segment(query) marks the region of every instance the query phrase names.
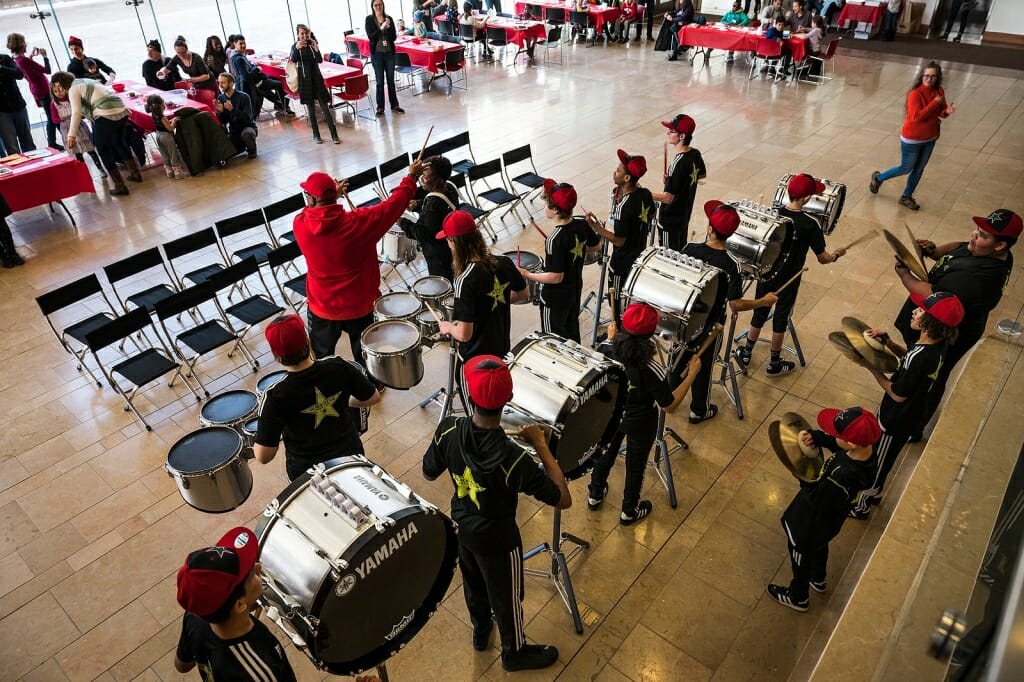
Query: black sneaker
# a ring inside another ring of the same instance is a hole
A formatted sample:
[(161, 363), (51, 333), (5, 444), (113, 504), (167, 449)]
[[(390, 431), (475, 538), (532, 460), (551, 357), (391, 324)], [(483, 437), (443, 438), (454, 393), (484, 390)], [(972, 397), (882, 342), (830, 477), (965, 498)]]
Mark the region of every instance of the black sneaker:
[(608, 491), (608, 486), (606, 482), (601, 491), (599, 496), (595, 496), (594, 492), (588, 487), (588, 493), (587, 506), (590, 511), (596, 511), (601, 505)]
[(775, 584), (769, 584), (766, 589), (769, 596), (778, 603), (799, 612), (804, 612), (808, 611), (809, 599), (806, 598), (799, 601), (793, 599), (788, 587)]
[(904, 196), (899, 199), (899, 204), (911, 210), (916, 211), (920, 209), (920, 205), (911, 197)]
[(558, 651), (556, 647), (548, 645), (537, 645), (527, 644), (514, 653), (507, 656), (502, 656), (502, 666), (504, 670), (511, 672), (517, 671), (542, 669), (550, 666), (558, 660)]
[(718, 412), (718, 406), (714, 404), (710, 404), (708, 412), (702, 415), (698, 415), (692, 411), (690, 412), (688, 420), (690, 424), (698, 424), (704, 421), (710, 420), (716, 416)]
[(489, 621), (485, 627), (480, 629), (474, 628), (472, 638), (472, 645), (475, 651), (485, 651), (488, 647), (490, 636), (493, 629), (493, 621)]
[(631, 516), (624, 511), (620, 514), (620, 525), (628, 526), (644, 518), (650, 514), (652, 510), (652, 503), (646, 499), (639, 502), (633, 515)]
[(741, 366), (743, 370), (746, 370), (750, 365), (752, 357), (752, 349), (748, 344), (743, 346), (739, 346), (732, 352), (735, 358)]
[(881, 186), (882, 182), (879, 178), (879, 171), (874, 171), (871, 176), (871, 180), (869, 186), (869, 191), (873, 194), (877, 194)]
[(827, 589), (827, 583), (824, 579), (820, 581), (810, 581), (809, 585), (811, 589), (819, 593), (825, 593)]
[(770, 362), (765, 369), (765, 374), (770, 377), (775, 377), (784, 375), (793, 372), (796, 366), (794, 362), (786, 360), (780, 360), (776, 362)]
[(870, 515), (870, 509), (860, 509), (851, 507), (848, 513), (848, 517), (858, 520), (863, 521), (868, 519)]

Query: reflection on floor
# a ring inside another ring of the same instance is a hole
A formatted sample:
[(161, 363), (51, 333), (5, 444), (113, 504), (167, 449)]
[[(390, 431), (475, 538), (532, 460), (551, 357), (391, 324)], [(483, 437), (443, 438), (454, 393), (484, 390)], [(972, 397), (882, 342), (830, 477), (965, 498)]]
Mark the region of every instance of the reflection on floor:
[[(771, 199), (782, 174), (806, 171), (850, 186), (844, 216), (830, 243), (834, 248), (879, 227), (910, 228), (935, 242), (967, 238), (973, 216), (1004, 206), (1020, 211), (1024, 190), (1024, 82), (1018, 73), (951, 65), (944, 84), (959, 111), (948, 120), (916, 198), (923, 208), (915, 213), (897, 206), (898, 181), (873, 196), (866, 191), (870, 172), (896, 162), (904, 95), (915, 74), (915, 64), (839, 55), (837, 79), (821, 88), (747, 80), (741, 60), (732, 68), (716, 57), (706, 69), (668, 63), (643, 45), (588, 49), (569, 47), (563, 66), (470, 65), (469, 92), (402, 96), (407, 114), (342, 127), (343, 146), (313, 146), (305, 120), (262, 122), (259, 158), (188, 180), (169, 181), (155, 168), (128, 198), (111, 199), (105, 189), (67, 202), (80, 227), (38, 208), (14, 216), (15, 235), (28, 266), (0, 273), (3, 369), (0, 380), (0, 628), (6, 678), (37, 680), (179, 679), (171, 663), (181, 615), (174, 597), (174, 573), (188, 550), (211, 542), (236, 523), (252, 523), (285, 483), (283, 461), (255, 469), (255, 489), (245, 506), (226, 515), (205, 515), (186, 506), (163, 468), (169, 445), (198, 426), (198, 406), (182, 389), (152, 388), (137, 401), (155, 428), (145, 433), (108, 390), (98, 390), (59, 349), (31, 299), (114, 260), (291, 193), (311, 170), (321, 168), (341, 177), (420, 146), (430, 124), (437, 140), (469, 128), (477, 160), (491, 159), (519, 144), (531, 143), (541, 173), (576, 185), (585, 208), (604, 213), (617, 147), (649, 158), (648, 186), (657, 186), (665, 130), (658, 123), (684, 111), (698, 120), (694, 140), (710, 170), (697, 199)], [(767, 422), (788, 410), (811, 416), (820, 406), (877, 405), (880, 393), (872, 378), (840, 357), (824, 340), (843, 315), (854, 314), (874, 325), (889, 325), (903, 298), (885, 244), (875, 239), (833, 266), (811, 266), (794, 315), (809, 365), (775, 381), (762, 373), (768, 352), (759, 349), (741, 388), (747, 415), (741, 422), (716, 391), (721, 414), (712, 422), (690, 427), (682, 411), (669, 422), (692, 446), (672, 457), (680, 505), (672, 510), (656, 477), (648, 476), (645, 493), (655, 504), (653, 516), (631, 528), (619, 527), (614, 507), (587, 513), (583, 481), (571, 484), (576, 504), (562, 516), (565, 529), (593, 543), (572, 565), (573, 580), (588, 626), (577, 636), (559, 598), (547, 581), (528, 580), (525, 605), (528, 637), (560, 647), (558, 666), (520, 679), (604, 680), (785, 680), (801, 656), (826, 636), (852, 578), (843, 572), (868, 526), (850, 522), (832, 548), (829, 594), (813, 596), (810, 613), (798, 615), (765, 599), (764, 584), (790, 577), (779, 516), (797, 486), (770, 453)], [(438, 411), (416, 407), (446, 376), (446, 352), (436, 348), (425, 355), (426, 377), (414, 391), (389, 391), (364, 437), (369, 456), (437, 505), (448, 508), (449, 483), (423, 481), (418, 464)], [(388, 666), (394, 680), (467, 680), (504, 678), (496, 648), (474, 654), (458, 581), (435, 618)], [(256, 378), (241, 360), (218, 355), (199, 365), (211, 391), (255, 387)], [(519, 517), (527, 547), (548, 539), (552, 512), (524, 500)], [(539, 234), (509, 223), (497, 248), (543, 251)], [(514, 312), (514, 338), (539, 326), (537, 308), (518, 306)], [(1021, 278), (1015, 277), (993, 321), (1021, 305)], [(324, 677), (293, 649), (290, 658), (304, 681)], [(275, 368), (262, 339), (254, 345), (266, 372)], [(618, 466), (611, 480), (611, 500), (621, 493), (622, 471)], [(690, 228), (704, 234), (699, 207)]]

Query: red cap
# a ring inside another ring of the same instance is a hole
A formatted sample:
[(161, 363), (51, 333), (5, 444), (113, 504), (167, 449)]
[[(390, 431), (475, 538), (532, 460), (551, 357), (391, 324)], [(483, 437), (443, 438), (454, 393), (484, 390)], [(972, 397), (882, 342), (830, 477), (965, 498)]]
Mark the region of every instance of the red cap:
[(688, 134), (692, 135), (695, 130), (696, 124), (693, 118), (685, 114), (679, 114), (670, 121), (662, 121), (661, 124), (665, 127), (681, 135)]
[(617, 155), (620, 161), (629, 175), (636, 180), (642, 177), (647, 171), (646, 159), (642, 156), (631, 156), (621, 149), (617, 149)]
[(823, 192), (826, 188), (824, 184), (809, 174), (797, 174), (789, 181), (787, 191), (791, 200), (797, 200)]
[(652, 307), (643, 303), (634, 303), (627, 307), (622, 316), (622, 326), (625, 331), (636, 336), (649, 336), (653, 334), (656, 328), (660, 318), (659, 313)]
[(290, 314), (279, 317), (265, 328), (265, 336), (270, 346), (272, 354), (279, 358), (291, 356), (307, 347), (309, 342), (305, 324), (297, 314)]
[(820, 428), (830, 435), (860, 446), (875, 444), (880, 439), (882, 431), (879, 422), (873, 413), (861, 407), (852, 407), (842, 410), (827, 408), (822, 410), (817, 417), (817, 421)]
[(501, 408), (511, 399), (513, 391), (512, 377), (508, 367), (498, 356), (488, 355), (482, 355), (471, 358), (464, 364), (464, 375), (471, 400), (476, 406), (490, 410), (496, 410)]
[(453, 238), (466, 235), (476, 231), (477, 227), (472, 215), (463, 210), (456, 210), (448, 214), (445, 218), (442, 225), (442, 230), (435, 235), (437, 239)]
[(244, 582), (256, 563), (259, 553), (259, 546), (254, 532), (244, 527), (236, 527), (223, 536), (216, 546), (203, 548), (189, 554), (177, 575), (177, 601), (185, 610), (202, 617), (211, 615), (223, 606), (237, 587)]
[(731, 205), (718, 200), (710, 200), (704, 204), (704, 211), (709, 220), (711, 227), (718, 233), (724, 236), (728, 236), (734, 233), (740, 223), (740, 218), (738, 213), (735, 208)]
[(307, 193), (317, 199), (333, 198), (337, 198), (338, 194), (336, 181), (328, 174), (321, 171), (317, 171), (310, 174), (304, 182), (300, 183), (300, 187)]
[(917, 293), (911, 293), (909, 297), (914, 304), (920, 307), (941, 323), (949, 327), (955, 327), (960, 324), (965, 314), (965, 310), (959, 298), (951, 292), (940, 291), (933, 293), (927, 297)]
[(567, 183), (557, 183), (552, 179), (549, 178), (544, 180), (543, 185), (545, 193), (556, 207), (563, 211), (571, 211), (576, 205), (578, 200), (577, 193), (574, 187)]
[(68, 46), (74, 46), (83, 47), (83, 40), (75, 36), (69, 36), (68, 41)]
[(983, 230), (997, 237), (1018, 238), (1022, 231), (1022, 220), (1019, 215), (1007, 209), (997, 209), (984, 218), (980, 217), (974, 217), (973, 219), (977, 226)]

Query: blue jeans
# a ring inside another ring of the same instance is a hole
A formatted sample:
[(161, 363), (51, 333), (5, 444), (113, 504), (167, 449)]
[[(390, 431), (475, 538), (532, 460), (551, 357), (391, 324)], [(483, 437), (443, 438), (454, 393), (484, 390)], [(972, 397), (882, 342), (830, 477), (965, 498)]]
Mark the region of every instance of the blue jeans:
[(883, 27), (882, 31), (884, 36), (891, 38), (895, 36), (897, 30), (900, 13), (894, 12), (890, 12), (886, 10), (883, 21)]
[(908, 143), (901, 140), (901, 163), (879, 174), (878, 181), (884, 182), (894, 177), (908, 175), (906, 185), (902, 197), (912, 197), (932, 153), (936, 140), (920, 143)]
[(371, 57), (376, 83), (376, 105), (378, 110), (384, 110), (384, 87), (386, 78), (388, 98), (392, 109), (399, 106), (395, 83), (395, 68), (396, 62), (395, 51), (387, 52), (374, 52)]
[(3, 139), (4, 144), (10, 154), (35, 150), (36, 148), (32, 137), (27, 108), (23, 106), (20, 110), (13, 112), (0, 112), (0, 135)]

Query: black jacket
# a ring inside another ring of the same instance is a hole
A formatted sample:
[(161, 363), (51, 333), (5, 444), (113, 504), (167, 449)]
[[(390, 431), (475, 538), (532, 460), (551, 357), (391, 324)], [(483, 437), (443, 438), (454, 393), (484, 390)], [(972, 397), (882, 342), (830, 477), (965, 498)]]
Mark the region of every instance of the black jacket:
[(324, 61), (321, 52), (311, 47), (298, 48), (296, 43), (291, 49), (290, 60), (297, 65), (298, 77), (298, 93), (300, 97), (300, 103), (304, 105), (310, 105), (319, 99), (328, 99), (328, 92), (318, 65)]
[(394, 44), (397, 36), (395, 20), (389, 15), (384, 15), (390, 20), (389, 27), (382, 31), (378, 25), (373, 13), (366, 17), (365, 24), (365, 31), (369, 40), (371, 56), (376, 50), (378, 41), (382, 36), (387, 40), (388, 46), (388, 51), (394, 51)]
[(215, 165), (236, 155), (237, 151), (220, 124), (206, 112), (187, 107), (177, 110), (176, 115), (178, 122), (175, 135), (175, 140), (185, 164), (192, 175), (196, 175)]
[(16, 81), (24, 78), (23, 73), (10, 55), (2, 54), (0, 58), (0, 112), (9, 113), (20, 111), (26, 107), (26, 103), (19, 89)]

